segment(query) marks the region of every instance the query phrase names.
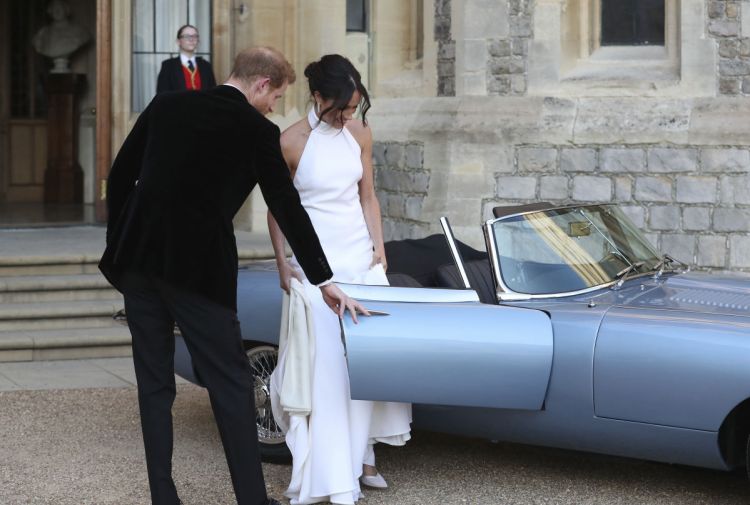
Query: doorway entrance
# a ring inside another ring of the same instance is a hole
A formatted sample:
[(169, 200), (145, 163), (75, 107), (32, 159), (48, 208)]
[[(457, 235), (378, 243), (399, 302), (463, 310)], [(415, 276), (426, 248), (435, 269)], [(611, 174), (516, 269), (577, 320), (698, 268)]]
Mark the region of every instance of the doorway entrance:
[(62, 132), (65, 137), (74, 139), (77, 158), (84, 174), (82, 202), (73, 204), (45, 204), (45, 175), (48, 165), (48, 95), (46, 91), (47, 81), (52, 64), (51, 60), (37, 53), (31, 42), (37, 31), (53, 22), (47, 13), (49, 0), (0, 0), (0, 227), (15, 227), (94, 222), (95, 107), (96, 103), (96, 56), (94, 36), (96, 25), (96, 0), (65, 0), (67, 21), (83, 27), (91, 36), (90, 41), (71, 57), (71, 72), (81, 75), (83, 84), (77, 95), (77, 106), (73, 112), (78, 126), (74, 132)]

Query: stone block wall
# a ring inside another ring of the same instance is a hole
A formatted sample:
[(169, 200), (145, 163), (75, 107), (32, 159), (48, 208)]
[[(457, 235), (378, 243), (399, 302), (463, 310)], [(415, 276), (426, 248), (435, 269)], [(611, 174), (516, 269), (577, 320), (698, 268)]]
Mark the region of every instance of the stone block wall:
[[(456, 92), (456, 43), (452, 20), (452, 6), (465, 11), (464, 16), (488, 16), (497, 15), (499, 19), (493, 19), (488, 23), (487, 19), (466, 21), (466, 26), (457, 29), (466, 39), (465, 57), (470, 67), (479, 62), (480, 67), (486, 61), (486, 69), (481, 76), (483, 94), (504, 96), (509, 95), (524, 95), (527, 90), (527, 62), (529, 46), (533, 36), (533, 22), (534, 0), (499, 0), (492, 2), (481, 0), (466, 0), (457, 3), (450, 0), (435, 0), (435, 39), (438, 43), (438, 83), (437, 96), (454, 96)], [(488, 25), (502, 25), (502, 28), (488, 30)], [(492, 32), (491, 36), (483, 35), (487, 31)]]
[[(495, 187), (490, 194), (483, 188), (477, 188), (477, 199), (481, 200), (484, 218), (489, 218), (493, 206), (546, 201), (555, 204), (616, 203), (658, 249), (686, 262), (704, 269), (750, 270), (750, 186), (750, 148), (699, 146), (691, 147), (657, 146), (583, 145), (574, 147), (567, 145), (518, 145), (513, 148), (512, 168), (494, 173)], [(435, 225), (424, 218), (422, 210), (430, 189), (431, 171), (424, 166), (424, 144), (411, 142), (380, 142), (373, 147), (377, 194), (380, 202), (386, 240), (421, 237), (435, 230)], [(449, 202), (445, 213), (451, 217)]]
[(451, 0), (434, 0), (435, 12), (435, 22), (434, 37), (438, 45), (437, 68), (437, 84), (438, 88), (437, 93), (438, 96), (455, 96), (455, 42), (451, 36)]
[(440, 232), (438, 217), (448, 216), (459, 239), (481, 249), (484, 245), (480, 225), (492, 216), (492, 207), (546, 201), (556, 204), (612, 203), (619, 206), (656, 248), (700, 269), (750, 272), (750, 103), (741, 98), (709, 98), (691, 101), (631, 98), (561, 99), (523, 97), (448, 98), (381, 100), (374, 103), (372, 117), (377, 192), (382, 206), (385, 239), (417, 238)]
[(617, 203), (658, 249), (691, 264), (710, 269), (750, 269), (750, 237), (743, 235), (750, 232), (750, 150), (746, 148), (699, 146), (684, 147), (649, 145), (536, 146), (522, 145), (515, 147), (513, 172), (496, 172), (495, 195), (484, 202), (487, 217), (493, 206), (544, 201), (561, 204), (578, 203)]
[(380, 142), (373, 145), (373, 161), (375, 176), (376, 191), (381, 208), (384, 235), (387, 240), (393, 240), (423, 236), (427, 235), (428, 225), (422, 219), (422, 210), (424, 201), (429, 191), (431, 173), (424, 165), (424, 147), (422, 143), (414, 142)]
[(707, 0), (708, 23), (707, 27), (709, 35), (716, 39), (719, 48), (718, 79), (718, 93), (722, 95), (750, 95), (750, 38), (742, 35), (742, 12), (750, 10), (750, 6), (747, 0), (737, 1), (721, 1)]
[(527, 61), (529, 44), (533, 34), (532, 24), (533, 6), (532, 0), (508, 0), (508, 11), (509, 37), (501, 39), (487, 39), (487, 94), (492, 95), (522, 95), (526, 93), (527, 83)]
[(552, 0), (435, 0), (435, 39), (438, 43), (438, 97), (397, 101), (376, 100), (372, 112), (374, 137), (379, 141), (374, 152), (377, 191), (383, 210), (386, 239), (417, 237), (440, 231), (436, 218), (447, 214), (459, 238), (476, 247), (484, 247), (479, 227), (490, 216), (492, 206), (548, 201), (554, 204), (611, 203), (619, 205), (658, 249), (703, 269), (750, 271), (750, 100), (750, 0), (675, 0), (672, 21), (679, 29), (678, 73), (664, 72), (669, 78), (638, 81), (637, 76), (599, 82), (584, 73), (572, 83), (559, 76), (564, 62), (541, 26), (564, 33), (563, 20), (577, 3)]
[[(472, 59), (483, 58), (486, 62), (486, 94), (504, 96), (523, 95), (527, 93), (528, 77), (528, 60), (529, 46), (533, 41), (534, 14), (536, 6), (534, 0), (497, 0), (507, 4), (507, 17), (496, 21), (507, 25), (507, 37), (486, 39), (486, 47), (476, 49), (484, 54), (472, 54)], [(705, 0), (707, 35), (715, 41), (718, 53), (717, 72), (717, 95), (750, 95), (750, 34), (747, 29), (750, 24), (750, 0)], [(435, 39), (438, 43), (438, 96), (454, 96), (456, 76), (455, 37), (451, 30), (451, 0), (435, 0)], [(481, 4), (481, 0), (465, 0), (465, 4)]]

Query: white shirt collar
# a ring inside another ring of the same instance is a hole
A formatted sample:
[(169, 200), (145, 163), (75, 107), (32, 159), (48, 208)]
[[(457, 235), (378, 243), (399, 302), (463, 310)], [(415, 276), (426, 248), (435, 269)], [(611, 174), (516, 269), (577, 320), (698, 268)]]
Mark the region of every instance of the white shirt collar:
[(180, 53), (180, 57), (182, 65), (184, 66), (188, 66), (188, 61), (193, 61), (193, 64), (195, 68), (196, 66), (196, 61), (195, 56), (191, 57), (186, 55), (182, 53)]
[(237, 86), (233, 84), (226, 82), (222, 84), (236, 89), (242, 93), (244, 96), (244, 92)]

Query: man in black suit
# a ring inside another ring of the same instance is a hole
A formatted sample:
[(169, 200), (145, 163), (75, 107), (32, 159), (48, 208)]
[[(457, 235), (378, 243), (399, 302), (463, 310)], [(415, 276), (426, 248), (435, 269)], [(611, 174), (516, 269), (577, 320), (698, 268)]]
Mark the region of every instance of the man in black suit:
[(215, 87), (216, 83), (211, 64), (201, 57), (195, 57), (195, 51), (199, 43), (199, 34), (197, 28), (191, 25), (184, 25), (177, 31), (177, 43), (180, 49), (180, 55), (163, 61), (157, 80), (157, 92), (185, 90), (207, 90)]
[(99, 267), (112, 284), (123, 293), (131, 335), (148, 474), (153, 504), (180, 504), (171, 474), (172, 438), (171, 408), (175, 397), (173, 324), (178, 323), (199, 375), (206, 385), (226, 455), (237, 502), (241, 505), (278, 503), (267, 498), (259, 456), (251, 373), (243, 350), (236, 312), (237, 255), (232, 219), (257, 182), (267, 203), (309, 279), (320, 286), (326, 303), (341, 316), (348, 309), (356, 320), (356, 311), (367, 312), (330, 282), (332, 273), (308, 216), (302, 206), (281, 153), (279, 128), (265, 117), (296, 76), (282, 54), (271, 48), (252, 48), (238, 54), (229, 81), (209, 91), (164, 93), (156, 96), (140, 116), (117, 155), (108, 178), (107, 193), (108, 210), (107, 245)]

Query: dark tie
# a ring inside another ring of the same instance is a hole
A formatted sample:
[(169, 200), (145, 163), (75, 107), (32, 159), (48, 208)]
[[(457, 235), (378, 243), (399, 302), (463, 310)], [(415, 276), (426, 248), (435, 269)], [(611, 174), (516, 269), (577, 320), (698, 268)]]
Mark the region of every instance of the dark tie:
[(188, 64), (187, 65), (189, 70), (192, 72), (196, 69), (195, 68), (193, 64), (192, 60), (188, 60)]

